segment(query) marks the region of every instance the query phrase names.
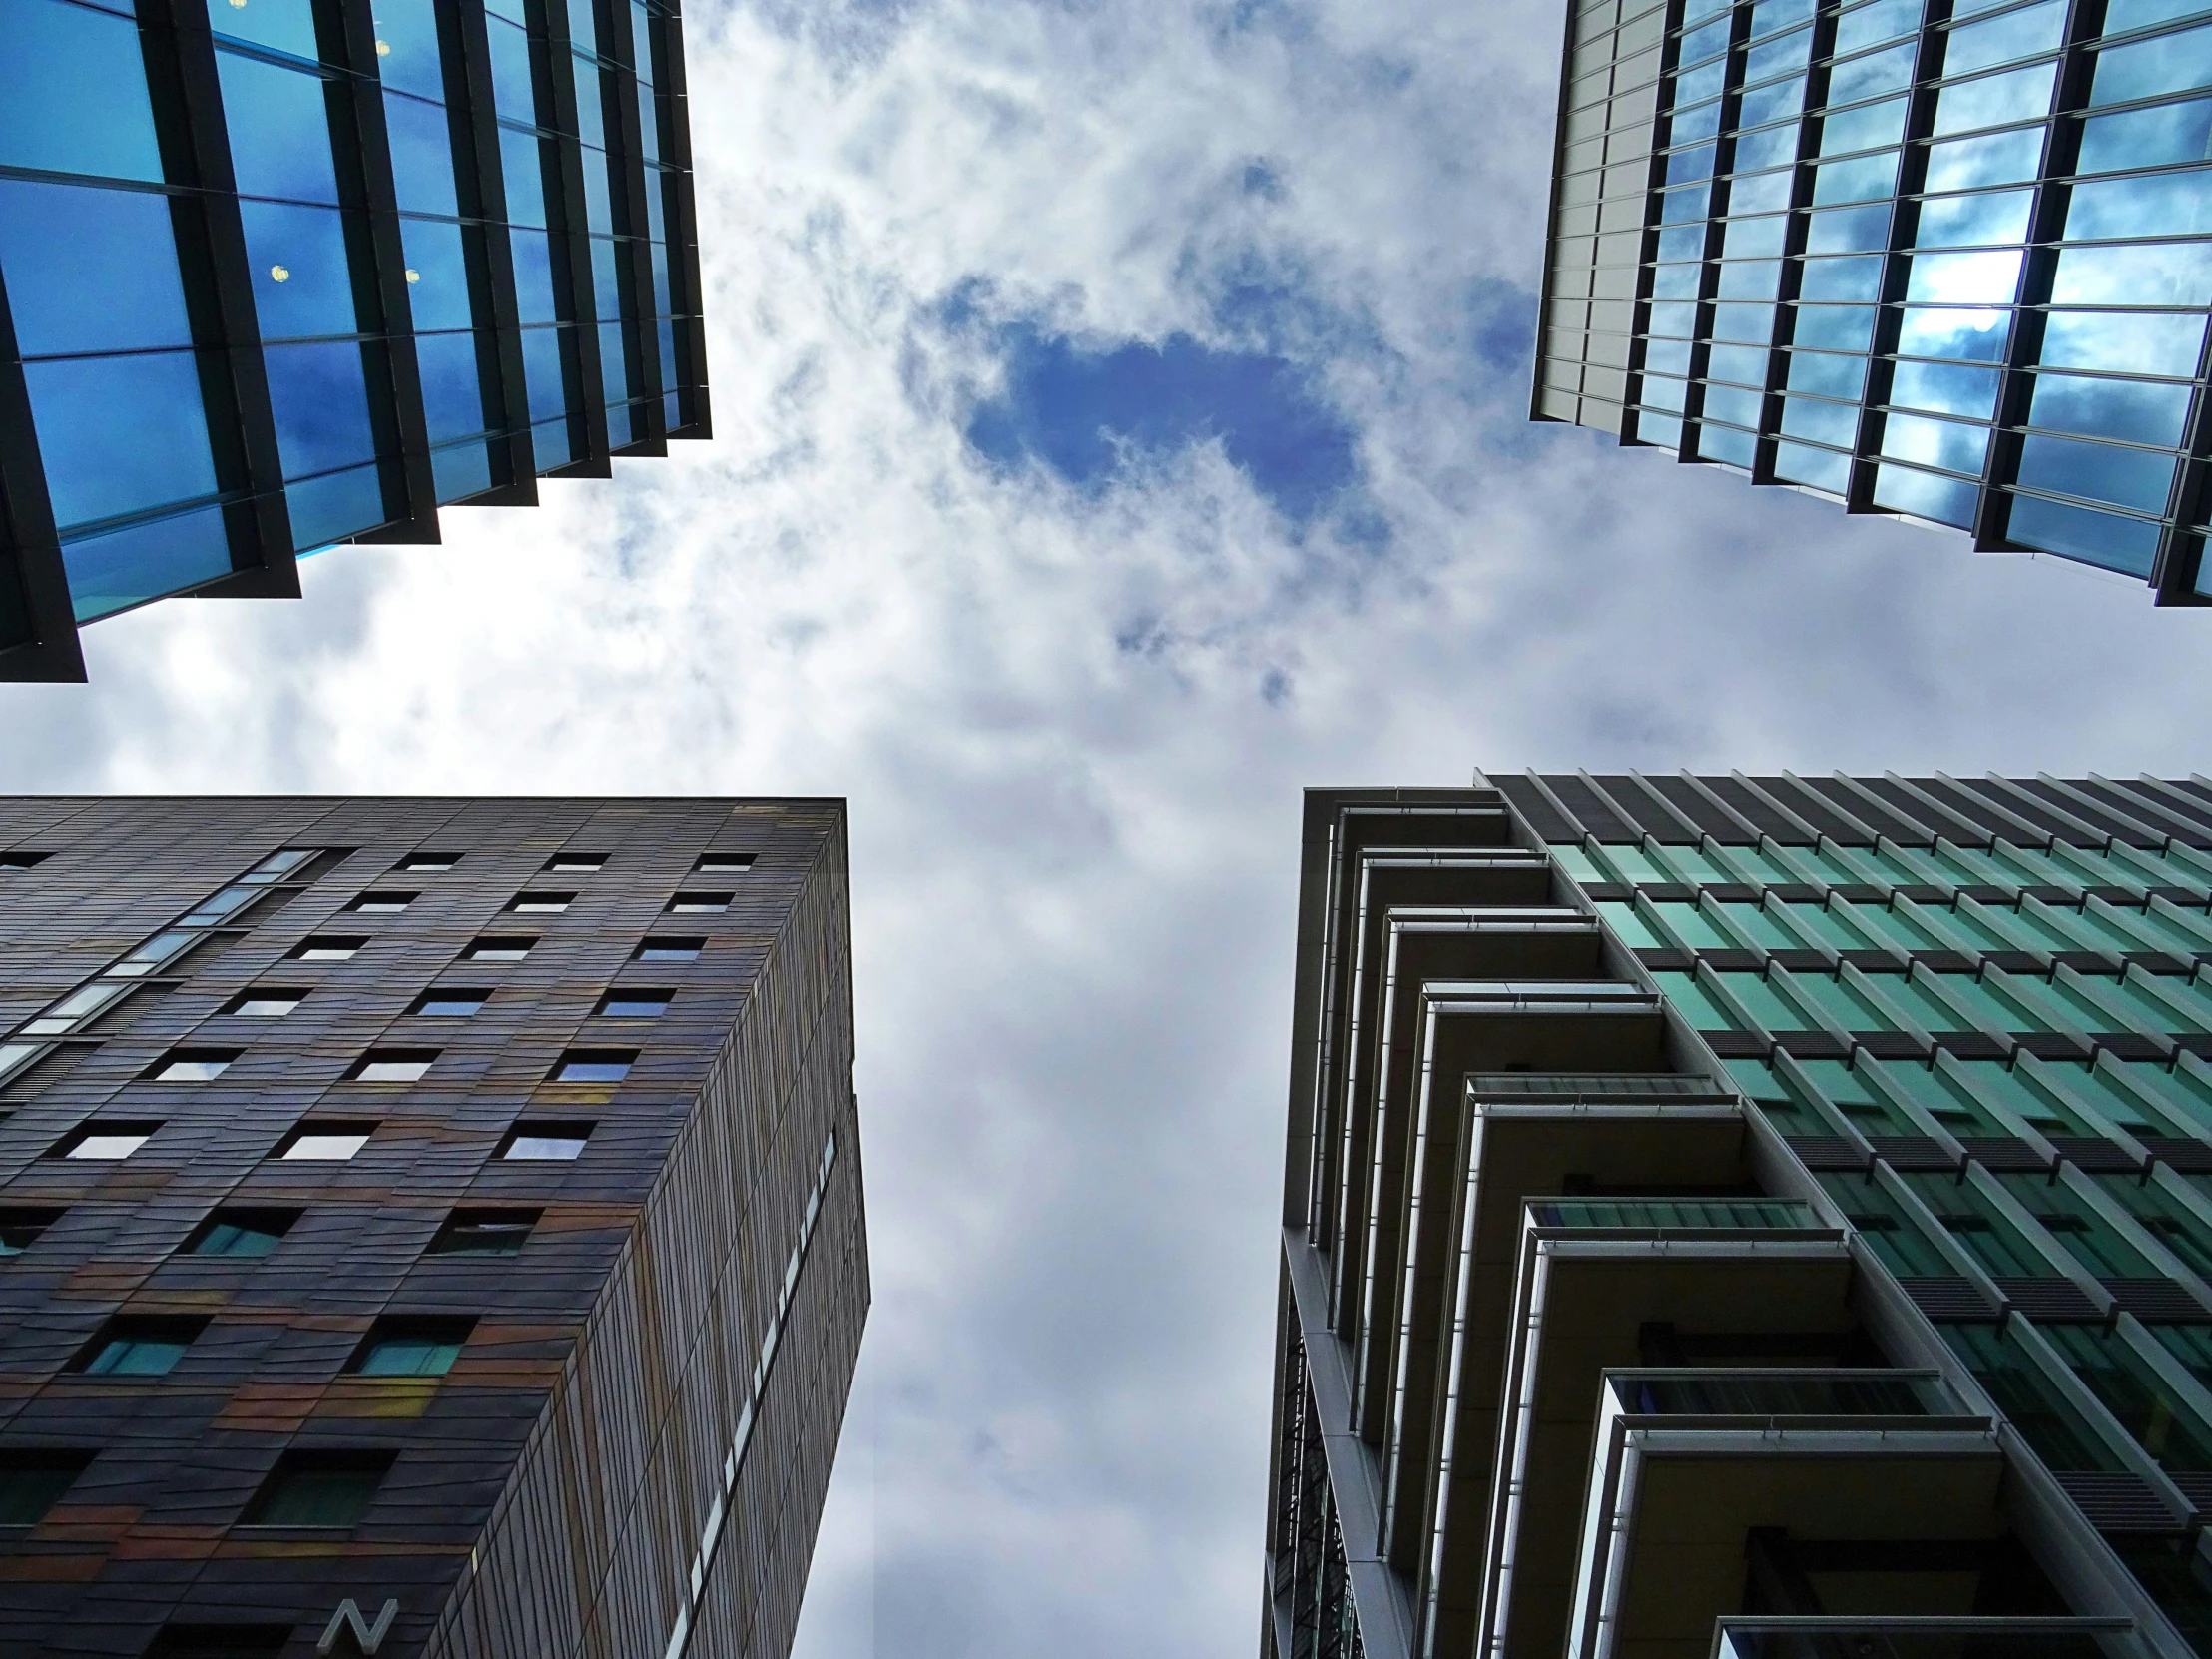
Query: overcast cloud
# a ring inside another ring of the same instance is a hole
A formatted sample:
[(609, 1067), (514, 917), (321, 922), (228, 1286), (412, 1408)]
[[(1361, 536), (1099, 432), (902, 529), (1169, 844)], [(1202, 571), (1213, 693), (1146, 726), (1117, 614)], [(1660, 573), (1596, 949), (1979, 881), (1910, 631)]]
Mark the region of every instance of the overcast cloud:
[(1305, 784), (1465, 782), (1471, 767), (2187, 771), (2200, 766), (2206, 619), (2061, 562), (1971, 557), (1959, 543), (1524, 421), (1560, 0), (799, 1), (694, 7), (689, 40), (719, 437), (597, 483), (553, 483), (537, 511), (449, 511), (443, 548), (338, 550), (306, 564), (304, 603), (171, 602), (89, 631), (92, 687), (6, 690), (0, 759), (15, 790), (805, 793), (851, 798), (862, 1095), (877, 1300), (801, 1640), (802, 1659), (1249, 1654), (1256, 1644), (1299, 793)]

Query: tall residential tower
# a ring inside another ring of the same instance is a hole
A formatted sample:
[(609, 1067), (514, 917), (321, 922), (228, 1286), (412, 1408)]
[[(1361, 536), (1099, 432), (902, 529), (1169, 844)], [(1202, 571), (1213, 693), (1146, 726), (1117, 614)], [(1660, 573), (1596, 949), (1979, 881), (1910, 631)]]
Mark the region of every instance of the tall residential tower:
[(844, 811), (835, 800), (0, 800), (0, 1655), (236, 1659), (374, 1653), (381, 1659), (775, 1659), (790, 1646), (869, 1295), (854, 1097)]
[(1533, 413), (1822, 495), (1848, 507), (1964, 531), (1978, 548), (2043, 550), (2147, 581), (2161, 604), (2204, 604), (2212, 584), (2203, 556), (2208, 409), (2205, 312), (2212, 284), (2212, 22), (2189, 0), (1570, 0)]
[(78, 626), (167, 595), (297, 596), (296, 557), (338, 541), (436, 542), (440, 504), (534, 505), (539, 477), (608, 476), (611, 455), (665, 455), (665, 439), (709, 435), (681, 20), (672, 0), (10, 0), (0, 7), (0, 680), (82, 680)]
[(1457, 790), (1316, 790), (1306, 796), (1263, 1647), (1267, 1659), (1932, 1659), (1978, 1654), (2064, 1659), (2212, 1653), (2212, 780), (1528, 776)]

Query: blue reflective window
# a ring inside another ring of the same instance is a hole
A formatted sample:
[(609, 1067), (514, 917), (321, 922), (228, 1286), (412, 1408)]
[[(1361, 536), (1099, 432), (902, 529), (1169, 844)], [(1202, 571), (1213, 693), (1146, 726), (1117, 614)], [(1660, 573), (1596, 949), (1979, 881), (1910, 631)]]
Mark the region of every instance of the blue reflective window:
[(1725, 85), (1725, 60), (1719, 60), (1695, 70), (1678, 75), (1675, 80), (1675, 103), (1678, 108), (1687, 107), (1719, 96)]
[(678, 392), (670, 391), (663, 396), (663, 410), (665, 429), (673, 434), (685, 424), (681, 409), (681, 402)]
[(585, 146), (603, 151), (606, 147), (604, 98), (601, 73), (590, 60), (578, 57), (573, 62), (579, 135)]
[(2212, 228), (2212, 169), (2083, 182), (2074, 186), (2064, 235), (2076, 241), (2198, 234)]
[(474, 333), (417, 334), (415, 342), (429, 440), (436, 444), (485, 431), (484, 400)]
[(1829, 98), (1831, 106), (1852, 103), (1887, 92), (1904, 89), (1911, 84), (1916, 66), (1917, 41), (1908, 40), (1897, 47), (1832, 65)]
[(1901, 361), (1895, 365), (1890, 400), (1892, 404), (1985, 421), (1993, 415), (1999, 380), (1999, 370), (1958, 364)]
[(211, 20), (219, 33), (315, 62), (319, 55), (312, 0), (231, 0), (230, 5), (211, 7)]
[(156, 598), (213, 582), (231, 573), (232, 565), (221, 507), (213, 507), (63, 544), (62, 553), (75, 620), (83, 624)]
[(1828, 114), (1823, 118), (1821, 152), (1823, 156), (1839, 155), (1884, 145), (1895, 145), (1902, 139), (1908, 101), (1903, 97), (1880, 103)]
[(1695, 332), (1696, 306), (1694, 302), (1654, 302), (1650, 307), (1650, 331), (1655, 334), (1682, 337), (1692, 336)]
[(285, 494), (295, 550), (305, 551), (378, 526), (388, 521), (377, 465), (371, 464), (310, 479), (286, 483)]
[(2103, 32), (2108, 38), (2163, 22), (2195, 14), (2208, 9), (2205, 0), (2109, 0), (2104, 19)]
[(1883, 456), (1977, 476), (1982, 469), (1987, 447), (1987, 428), (1894, 412), (1885, 418), (1881, 450)]
[(0, 179), (0, 271), (5, 273), (19, 351), (25, 356), (191, 344), (168, 198), (158, 194)]
[(1708, 385), (1705, 396), (1704, 409), (1705, 417), (1748, 428), (1757, 428), (1762, 400), (1761, 393), (1748, 389), (1725, 385)]
[(1753, 464), (1757, 440), (1750, 431), (1738, 431), (1723, 427), (1708, 425), (1700, 427), (1697, 452), (1701, 458), (1721, 461), (1747, 468)]
[(462, 226), (449, 221), (402, 218), (401, 227), (413, 327), (420, 332), (473, 327), (474, 322)]
[(568, 9), (571, 39), (577, 47), (586, 52), (597, 52), (598, 37), (595, 0), (568, 0)]
[(448, 503), (492, 488), (488, 443), (474, 441), (434, 450), (431, 456), (436, 497), (440, 503)]
[(1793, 339), (1795, 344), (1819, 350), (1863, 352), (1869, 347), (1875, 314), (1874, 307), (1830, 305), (1802, 305), (1795, 308)]
[(1659, 446), (1671, 451), (1678, 448), (1681, 440), (1681, 422), (1678, 416), (1646, 411), (1638, 413), (1635, 420), (1635, 435), (1640, 442)]
[(1724, 257), (1733, 260), (1749, 258), (1766, 259), (1779, 255), (1784, 247), (1787, 223), (1784, 215), (1729, 221), (1724, 237)]
[(1839, 54), (1846, 54), (1918, 31), (1923, 15), (1923, 0), (1877, 0), (1877, 3), (1841, 13), (1837, 21), (1835, 51)]
[(240, 202), (261, 333), (266, 340), (358, 333), (367, 321), (358, 314), (347, 240), (347, 214), (341, 210), (253, 201)]
[(2172, 454), (2124, 448), (2032, 433), (2023, 440), (2018, 477), (2020, 484), (2098, 500), (2151, 513), (2164, 513), (2176, 459)]
[[(1865, 357), (1804, 350), (1792, 350), (1787, 383), (1793, 392), (1808, 392), (1856, 402), (1863, 396), (1867, 361)], [(1801, 327), (1805, 312), (1799, 312)]]
[(1848, 493), (1851, 462), (1849, 456), (1790, 442), (1781, 442), (1776, 445), (1775, 470), (1777, 478), (1823, 489), (1840, 496)]
[(443, 106), (388, 92), (384, 101), (398, 208), (405, 212), (451, 216), (459, 212), (448, 114)]
[(2020, 190), (1929, 199), (1921, 204), (1915, 244), (1924, 248), (2018, 243), (2025, 239), (2033, 198), (2032, 190)]
[(1750, 343), (1766, 343), (1773, 337), (1775, 305), (1771, 304), (1719, 303), (1714, 305), (1711, 335), (1714, 339)]
[(1709, 101), (1693, 108), (1678, 108), (1670, 118), (1669, 134), (1671, 143), (1686, 143), (1714, 136), (1718, 132), (1720, 107), (1718, 102)]
[(653, 79), (653, 55), (648, 15), (644, 7), (632, 0), (631, 8), (633, 67), (637, 77), (642, 83), (651, 84)]
[(1671, 185), (1708, 179), (1711, 175), (1714, 157), (1714, 146), (1708, 143), (1687, 150), (1679, 151), (1668, 157), (1666, 179)]
[(2131, 101), (2212, 85), (2212, 25), (2102, 51), (2097, 55), (2090, 100), (2092, 106)]
[(435, 0), (376, 0), (375, 15), (379, 74), (384, 86), (440, 103), (445, 97)]
[(1971, 528), (1977, 485), (1967, 480), (1949, 478), (1886, 462), (1878, 468), (1873, 495), (1877, 506), (1963, 528)]
[(2029, 418), (2032, 425), (2045, 429), (2173, 447), (2179, 445), (2190, 399), (2190, 386), (2046, 373), (2037, 375)]
[(634, 429), (632, 411), (628, 405), (610, 405), (606, 411), (606, 417), (610, 447), (618, 449), (631, 442)]
[(1702, 223), (1677, 227), (1661, 231), (1658, 258), (1662, 261), (1679, 261), (1702, 259), (1704, 250), (1705, 232)]
[(1743, 93), (1740, 103), (1739, 124), (1745, 127), (1764, 126), (1800, 114), (1804, 104), (1805, 78), (1801, 76), (1790, 80), (1772, 83)]
[(593, 273), (595, 316), (603, 321), (619, 320), (622, 314), (616, 245), (608, 239), (594, 237), (589, 241)]
[(1759, 0), (1753, 11), (1750, 39), (1758, 40), (1776, 31), (1810, 19), (1816, 8), (1812, 0)]
[(1682, 36), (1677, 55), (1677, 63), (1686, 68), (1716, 57), (1726, 50), (1731, 38), (1731, 19), (1724, 17), (1702, 27), (1688, 31)]
[(1771, 300), (1778, 291), (1781, 268), (1780, 261), (1732, 261), (1722, 266), (1718, 290), (1720, 297), (1727, 299)]
[(60, 527), (104, 520), (213, 494), (217, 488), (196, 360), (189, 351), (36, 361), (23, 365), (55, 520)]
[(665, 198), (670, 175), (648, 170), (645, 195), (647, 205), (648, 233), (652, 240), (665, 241), (667, 237)]
[(612, 234), (613, 228), (609, 196), (606, 158), (601, 151), (588, 150), (583, 153), (581, 163), (581, 182), (585, 199), (587, 229), (601, 234)]
[(2048, 112), (2056, 64), (2046, 63), (1967, 82), (1948, 85), (1939, 93), (1933, 132), (1940, 136), (2044, 117)]
[(1912, 258), (1906, 298), (1917, 302), (1955, 305), (2009, 304), (2015, 296), (2024, 256), (2016, 249), (1956, 254), (1917, 254)]
[(650, 248), (655, 305), (654, 315), (666, 317), (673, 314), (668, 258), (665, 246), (655, 242)]
[(1931, 192), (1950, 191), (2033, 181), (2038, 177), (2046, 130), (2038, 127), (1930, 145), (1924, 188)]
[(2212, 160), (2212, 100), (2197, 100), (2092, 118), (2084, 124), (2076, 172), (2084, 175), (2183, 162)]
[(1643, 381), (1641, 400), (1646, 405), (1679, 414), (1684, 407), (1687, 388), (1685, 382), (1668, 377), (1647, 375)]
[[(1793, 123), (1740, 134), (1736, 142), (1735, 167), (1748, 171), (1781, 166), (1795, 161), (1800, 133), (1799, 124)], [(1786, 182), (1788, 175), (1777, 175)]]
[(1647, 371), (1685, 377), (1689, 371), (1691, 345), (1687, 340), (1669, 339), (1653, 339), (1646, 342), (1645, 365)]
[(629, 394), (623, 329), (619, 323), (602, 323), (599, 328), (599, 335), (604, 396), (609, 403), (626, 400)]
[(1815, 170), (1814, 204), (1821, 205), (1876, 201), (1895, 195), (1899, 152), (1892, 150), (1845, 161), (1825, 163)]
[(549, 238), (545, 232), (513, 228), (509, 233), (516, 286), (519, 320), (524, 326), (560, 320), (552, 270)]
[(502, 127), (499, 136), (506, 202), (506, 218), (512, 225), (544, 228), (547, 223), (546, 203), (541, 166), (540, 140), (533, 134)]
[(371, 459), (375, 450), (361, 346), (350, 342), (272, 346), (264, 354), (285, 477), (292, 479)]
[[(658, 324), (656, 329), (663, 382), (664, 386), (675, 386), (679, 381), (673, 324), (665, 321)], [(1716, 355), (1725, 348), (1714, 347)]]
[(1790, 71), (1803, 69), (1810, 58), (1811, 29), (1801, 29), (1796, 33), (1772, 39), (1751, 48), (1746, 55), (1744, 85), (1754, 85)]
[(52, 0), (9, 0), (0, 9), (0, 163), (39, 170), (160, 182), (163, 175), (138, 31), (129, 20)]
[(334, 205), (339, 201), (330, 143), (329, 114), (325, 98), (325, 82), (315, 74), (281, 67), (231, 52), (218, 52), (218, 64), (235, 173), (240, 194)]
[(1950, 30), (1943, 60), (1944, 75), (1960, 75), (1991, 66), (2058, 50), (2062, 40), (2066, 5), (2064, 0), (2045, 0), (2041, 3), (2006, 13), (1988, 21)]
[(2010, 312), (2000, 309), (1968, 309), (1909, 307), (1902, 314), (1898, 350), (1902, 354), (1985, 362), (2001, 362), (2008, 337)]
[(2206, 322), (2202, 315), (2146, 313), (2061, 311), (2048, 314), (2040, 359), (2043, 365), (2177, 376), (2194, 376)]
[(499, 117), (536, 127), (538, 120), (529, 38), (522, 27), (492, 15), (487, 19), (495, 110)]
[(1809, 215), (1806, 248), (1808, 255), (1882, 251), (1887, 245), (1891, 210), (1888, 204), (1870, 206)]
[(660, 112), (663, 101), (641, 89), (639, 132), (641, 158), (650, 166), (660, 158)]
[(1791, 396), (1785, 400), (1781, 429), (1784, 434), (1845, 449), (1851, 448), (1855, 441), (1860, 411), (1853, 405)]
[(1791, 174), (1787, 171), (1734, 179), (1731, 186), (1729, 212), (1734, 216), (1740, 217), (1785, 211), (1789, 204)]
[(2201, 306), (2212, 300), (2212, 246), (2192, 242), (2114, 247), (2069, 247), (2060, 253), (2050, 302), (2062, 305), (2080, 304)]
[(2147, 579), (2155, 558), (2159, 528), (2154, 524), (2027, 496), (2013, 497), (2007, 534), (2010, 540), (2103, 567)]
[(564, 414), (568, 406), (563, 371), (562, 330), (550, 326), (525, 329), (521, 336), (529, 412), (533, 421), (545, 421)]
[(542, 472), (568, 464), (573, 458), (566, 420), (554, 420), (532, 427), (532, 436), (535, 467)]

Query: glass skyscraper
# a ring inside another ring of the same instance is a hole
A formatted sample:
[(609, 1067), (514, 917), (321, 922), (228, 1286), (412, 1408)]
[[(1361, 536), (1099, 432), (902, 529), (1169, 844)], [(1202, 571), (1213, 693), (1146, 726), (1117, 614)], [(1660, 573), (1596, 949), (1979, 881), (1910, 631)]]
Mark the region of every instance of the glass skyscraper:
[(1831, 497), (1854, 511), (1893, 514), (1969, 533), (1978, 549), (2038, 549), (2146, 580), (2162, 604), (2205, 604), (2206, 305), (2212, 298), (2212, 23), (2198, 0), (1575, 0), (1570, 8), (1533, 412)]
[(5, 0), (0, 18), (0, 679), (82, 679), (78, 626), (167, 595), (296, 596), (296, 556), (336, 541), (436, 542), (439, 504), (530, 505), (540, 476), (607, 476), (610, 456), (664, 454), (666, 438), (709, 435), (679, 7), (671, 0)]

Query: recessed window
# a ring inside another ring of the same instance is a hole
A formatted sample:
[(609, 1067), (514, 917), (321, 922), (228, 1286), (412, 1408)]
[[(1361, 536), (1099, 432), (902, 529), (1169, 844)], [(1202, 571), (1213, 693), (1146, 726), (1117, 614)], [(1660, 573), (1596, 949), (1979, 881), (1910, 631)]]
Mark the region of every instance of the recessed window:
[(87, 1125), (79, 1128), (57, 1145), (51, 1155), (63, 1158), (85, 1160), (118, 1160), (130, 1158), (155, 1132), (160, 1124), (147, 1122), (127, 1123), (116, 1122)]
[(292, 959), (311, 962), (336, 962), (351, 960), (368, 941), (363, 937), (322, 935), (310, 937), (289, 952)]
[(273, 1253), (302, 1212), (297, 1209), (249, 1209), (227, 1208), (216, 1211), (197, 1229), (186, 1244), (184, 1254), (198, 1256), (260, 1258)]
[(309, 993), (302, 988), (258, 987), (237, 997), (222, 1009), (225, 1014), (252, 1017), (281, 1017), (289, 1015), (303, 1002)]
[(290, 1642), (292, 1626), (224, 1624), (224, 1625), (192, 1624), (164, 1624), (146, 1653), (146, 1659), (280, 1659)]
[(425, 853), (416, 853), (402, 860), (396, 867), (397, 871), (411, 873), (437, 873), (449, 871), (455, 867), (459, 860), (459, 854)]
[(685, 891), (675, 895), (668, 906), (669, 913), (712, 913), (726, 910), (735, 895), (731, 892)]
[(604, 995), (594, 1011), (600, 1016), (618, 1018), (658, 1018), (667, 1011), (673, 992), (664, 989), (619, 988)]
[(566, 1051), (556, 1065), (551, 1080), (555, 1082), (594, 1084), (620, 1082), (627, 1077), (637, 1057), (636, 1050), (579, 1048)]
[(700, 856), (694, 867), (697, 872), (721, 874), (739, 873), (750, 869), (756, 861), (756, 854), (749, 852), (710, 852)]
[(449, 1373), (476, 1322), (471, 1318), (417, 1318), (389, 1317), (378, 1320), (346, 1368), (351, 1374), (375, 1377), (439, 1377)]
[(169, 1374), (209, 1323), (207, 1317), (120, 1317), (112, 1319), (97, 1338), (80, 1353), (74, 1369), (88, 1376), (157, 1377)]
[(352, 1528), (366, 1513), (397, 1455), (390, 1450), (295, 1450), (284, 1453), (242, 1516), (243, 1525), (277, 1527)]
[(372, 1083), (412, 1083), (420, 1080), (431, 1067), (439, 1051), (424, 1049), (377, 1049), (369, 1051), (347, 1074), (348, 1080)]
[(486, 1209), (455, 1209), (428, 1245), (428, 1254), (453, 1255), (504, 1256), (519, 1253), (542, 1213), (536, 1210)]
[(537, 941), (535, 937), (505, 936), (484, 936), (473, 941), (462, 953), (462, 959), (474, 961), (503, 962), (523, 960)]
[(482, 1009), (491, 994), (488, 989), (439, 988), (425, 993), (410, 1006), (409, 1013), (419, 1016), (447, 1018), (471, 1017)]
[(80, 988), (49, 1007), (39, 1016), (21, 1027), (16, 1035), (24, 1037), (70, 1034), (88, 1025), (107, 1008), (137, 988), (131, 980), (103, 978)]
[(149, 1081), (172, 1083), (200, 1083), (216, 1080), (239, 1058), (242, 1051), (233, 1049), (178, 1049), (165, 1056), (146, 1074)]
[(0, 1258), (16, 1255), (29, 1248), (43, 1232), (64, 1214), (64, 1210), (48, 1207), (0, 1207)]
[(704, 940), (696, 938), (648, 938), (640, 944), (635, 954), (636, 960), (670, 962), (695, 960), (703, 950)]
[(361, 894), (347, 907), (352, 912), (375, 915), (397, 914), (405, 910), (419, 894), (411, 892), (374, 891)]
[(92, 1460), (94, 1453), (88, 1450), (33, 1448), (0, 1451), (0, 1526), (30, 1526), (38, 1524), (69, 1489)]
[(510, 904), (511, 911), (524, 914), (552, 914), (564, 912), (573, 902), (576, 894), (572, 892), (531, 891), (520, 894)]
[(376, 1126), (371, 1123), (323, 1121), (304, 1124), (294, 1129), (280, 1142), (272, 1156), (278, 1161), (349, 1161), (365, 1146)]
[(608, 854), (601, 852), (583, 852), (569, 851), (556, 854), (544, 867), (549, 872), (587, 873), (601, 870), (608, 861)]
[(52, 854), (20, 850), (0, 852), (0, 872), (14, 872), (30, 870), (43, 862)]
[(562, 1122), (526, 1122), (515, 1126), (500, 1146), (498, 1157), (503, 1160), (532, 1161), (572, 1161), (580, 1156), (594, 1126), (588, 1123)]

